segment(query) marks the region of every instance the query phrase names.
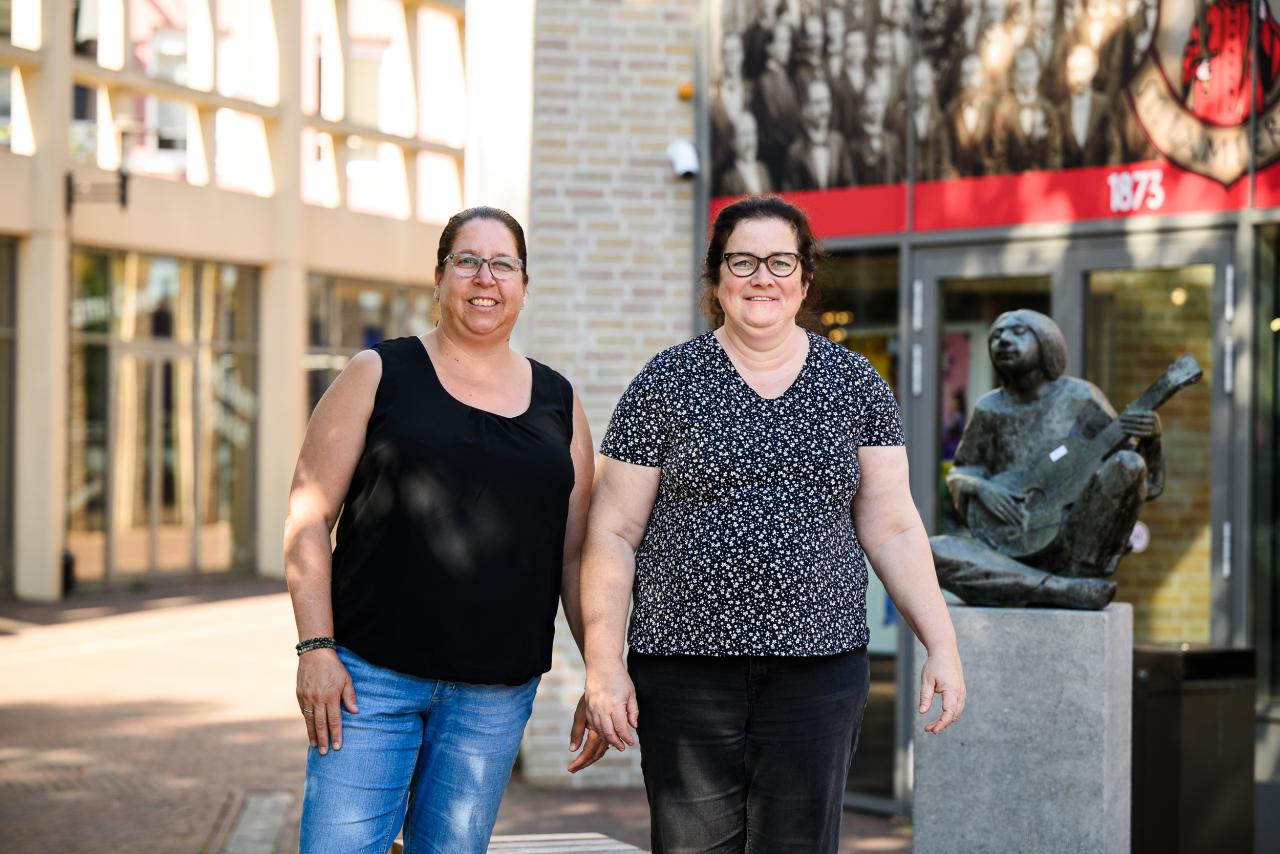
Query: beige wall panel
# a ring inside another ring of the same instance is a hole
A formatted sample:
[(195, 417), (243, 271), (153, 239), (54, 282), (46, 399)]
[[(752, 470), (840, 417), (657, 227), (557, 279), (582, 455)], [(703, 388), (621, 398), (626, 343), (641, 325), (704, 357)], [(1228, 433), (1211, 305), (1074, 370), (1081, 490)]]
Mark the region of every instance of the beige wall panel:
[(309, 271), (395, 282), (432, 282), (436, 249), (442, 227), (307, 206), (304, 218), (303, 258)]
[[(129, 181), (127, 209), (123, 211), (112, 202), (77, 203), (71, 230), (75, 244), (129, 249), (162, 255), (225, 261), (261, 266), (273, 256), (274, 210), (271, 200), (205, 187), (136, 176)], [(77, 172), (81, 181), (113, 182), (116, 174), (95, 170)]]

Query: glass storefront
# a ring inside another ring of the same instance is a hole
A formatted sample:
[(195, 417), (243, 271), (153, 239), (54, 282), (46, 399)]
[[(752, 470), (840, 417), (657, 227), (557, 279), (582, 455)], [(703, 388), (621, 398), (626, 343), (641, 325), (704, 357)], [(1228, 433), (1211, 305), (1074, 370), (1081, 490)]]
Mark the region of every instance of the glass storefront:
[(384, 339), (425, 333), (435, 325), (434, 304), (431, 289), (421, 286), (405, 286), (312, 274), (309, 279), (308, 355), (305, 364), (308, 388), (309, 413), (351, 357)]
[(12, 442), (14, 414), (14, 327), (16, 254), (14, 241), (0, 237), (0, 590), (6, 591), (12, 588), (13, 530), (12, 496), (13, 492), (13, 451)]
[(235, 265), (77, 248), (73, 253), (66, 550), (74, 561), (76, 581), (111, 581), (130, 576), (251, 569), (254, 558), (255, 433), (259, 403), (256, 392), (258, 276), (254, 270)]

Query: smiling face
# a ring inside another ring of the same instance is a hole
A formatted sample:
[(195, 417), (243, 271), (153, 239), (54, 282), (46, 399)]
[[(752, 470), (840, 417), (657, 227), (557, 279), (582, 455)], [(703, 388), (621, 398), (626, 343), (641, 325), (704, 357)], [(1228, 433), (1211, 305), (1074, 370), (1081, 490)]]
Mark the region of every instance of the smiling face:
[[(726, 325), (754, 334), (778, 330), (793, 324), (808, 292), (808, 283), (801, 263), (787, 276), (779, 277), (769, 272), (766, 264), (761, 263), (752, 275), (740, 278), (731, 273), (722, 260), (716, 294), (724, 312)], [(790, 223), (779, 218), (745, 220), (737, 225), (725, 243), (725, 253), (744, 252), (763, 257), (780, 252), (799, 253), (797, 236)]]
[(1030, 327), (1016, 317), (1010, 317), (999, 322), (992, 329), (989, 336), (989, 349), (992, 361), (998, 373), (1005, 377), (1015, 377), (1024, 375), (1043, 366), (1039, 342)]
[[(477, 273), (469, 278), (459, 276), (452, 263), (445, 263), (443, 271), (436, 274), (436, 298), (439, 304), (442, 325), (477, 336), (508, 336), (524, 303), (526, 286), (520, 272), (506, 280), (495, 279), (488, 263), (482, 265)], [(516, 241), (511, 231), (501, 221), (479, 218), (467, 222), (459, 228), (449, 253), (467, 253), (483, 258), (500, 256), (519, 257)]]

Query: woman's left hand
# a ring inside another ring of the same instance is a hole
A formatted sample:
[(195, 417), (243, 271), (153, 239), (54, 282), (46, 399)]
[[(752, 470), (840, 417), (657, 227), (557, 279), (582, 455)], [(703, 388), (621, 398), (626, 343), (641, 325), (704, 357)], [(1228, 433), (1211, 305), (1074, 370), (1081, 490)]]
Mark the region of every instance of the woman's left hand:
[(580, 699), (575, 710), (570, 735), (570, 751), (577, 751), (581, 745), (582, 749), (566, 768), (571, 773), (575, 773), (593, 764), (603, 756), (608, 748), (608, 744), (595, 732), (587, 728), (587, 709), (585, 693)]
[(936, 653), (930, 653), (922, 670), (919, 714), (924, 715), (931, 709), (935, 693), (942, 694), (942, 714), (938, 719), (924, 727), (925, 731), (934, 734), (940, 733), (959, 719), (965, 705), (966, 691), (960, 658), (957, 650), (953, 647)]

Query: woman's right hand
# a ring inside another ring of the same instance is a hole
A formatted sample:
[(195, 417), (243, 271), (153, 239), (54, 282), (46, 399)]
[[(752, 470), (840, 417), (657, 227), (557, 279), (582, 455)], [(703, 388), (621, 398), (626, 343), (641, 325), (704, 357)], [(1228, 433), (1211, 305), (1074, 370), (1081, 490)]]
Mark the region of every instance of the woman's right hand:
[(598, 665), (587, 669), (585, 697), (587, 706), (588, 726), (611, 746), (620, 751), (635, 744), (631, 730), (638, 726), (638, 708), (634, 686), (621, 660), (608, 667)]
[(307, 729), (309, 743), (323, 755), (327, 753), (331, 743), (334, 750), (340, 750), (342, 742), (342, 721), (339, 703), (344, 704), (350, 714), (358, 714), (355, 690), (350, 675), (333, 649), (316, 649), (304, 653), (299, 657), (296, 694)]

